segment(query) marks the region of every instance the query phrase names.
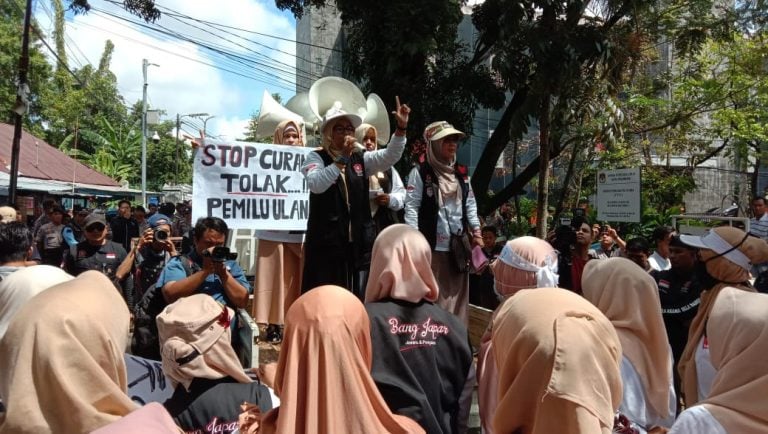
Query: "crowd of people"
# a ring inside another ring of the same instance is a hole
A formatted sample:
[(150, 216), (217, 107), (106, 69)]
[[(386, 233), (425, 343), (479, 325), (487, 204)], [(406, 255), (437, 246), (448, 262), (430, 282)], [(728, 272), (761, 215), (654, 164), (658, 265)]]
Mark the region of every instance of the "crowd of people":
[[(701, 236), (679, 235), (669, 226), (654, 230), (651, 244), (640, 237), (624, 241), (614, 228), (578, 217), (541, 239), (525, 235), (497, 244), (498, 228), (478, 214), (466, 167), (456, 163), (456, 146), (464, 134), (443, 120), (424, 128), (425, 154), (403, 183), (392, 167), (405, 148), (410, 108), (396, 101), (396, 129), (386, 146), (374, 127), (335, 105), (321, 123), (322, 146), (310, 153), (302, 170), (310, 190), (307, 232), (260, 231), (253, 288), (226, 245), (227, 222), (210, 216), (191, 223), (188, 204), (164, 204), (148, 211), (122, 200), (109, 224), (101, 211), (65, 210), (53, 201), (44, 203), (45, 212), (32, 226), (19, 221), (14, 208), (0, 207), (0, 433), (90, 432), (287, 433), (465, 433), (475, 388), (484, 433), (624, 433), (723, 434), (768, 432), (768, 369), (763, 356), (768, 340), (768, 295), (758, 293), (752, 283), (760, 266), (768, 262), (768, 245), (761, 235), (723, 225)], [(236, 354), (237, 310), (245, 308), (252, 293), (254, 319), (265, 326), (266, 339), (281, 343), (278, 362), (247, 371)], [(173, 387), (164, 397), (134, 393), (127, 366), (138, 358)], [(469, 343), (469, 302), (491, 309), (491, 319), (476, 349)], [(304, 146), (301, 124), (283, 121), (274, 133), (274, 144)], [(755, 213), (764, 199), (755, 199)]]

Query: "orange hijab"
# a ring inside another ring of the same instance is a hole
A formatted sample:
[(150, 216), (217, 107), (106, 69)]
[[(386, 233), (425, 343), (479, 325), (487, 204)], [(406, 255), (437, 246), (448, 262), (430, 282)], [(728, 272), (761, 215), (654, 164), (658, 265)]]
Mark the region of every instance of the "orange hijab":
[(707, 327), (712, 362), (717, 371), (710, 394), (702, 403), (723, 426), (730, 433), (761, 433), (768, 432), (768, 411), (766, 411), (765, 398), (768, 387), (768, 364), (764, 363), (768, 341), (768, 295), (747, 292), (732, 288), (724, 288), (717, 298), (711, 311)]
[(672, 384), (671, 369), (672, 358), (663, 320), (658, 290), (654, 278), (630, 260), (619, 257), (587, 262), (582, 277), (583, 296), (604, 313), (614, 326), (621, 342), (624, 353), (637, 371), (644, 388), (648, 405), (663, 419), (669, 416), (669, 392)]
[(50, 288), (30, 300), (18, 311), (0, 344), (0, 395), (7, 406), (4, 423), (0, 427), (0, 433), (41, 433), (60, 432), (73, 433), (88, 432), (109, 424), (132, 412), (137, 407), (127, 395), (127, 376), (123, 353), (128, 341), (130, 314), (123, 299), (106, 276), (96, 271), (87, 271), (76, 278)]
[(620, 372), (621, 346), (613, 326), (597, 308), (576, 294), (560, 288), (522, 289), (502, 305), (494, 321), (493, 332), (493, 355), (499, 368), (498, 393), (499, 402), (493, 420), (493, 431), (500, 433), (543, 434), (609, 434), (613, 431), (614, 416), (623, 396)]
[(377, 388), (370, 374), (372, 361), (369, 319), (362, 303), (347, 290), (334, 286), (320, 286), (301, 296), (287, 311), (285, 332), (275, 377), (275, 390), (281, 401), (280, 406), (265, 415), (262, 427), (264, 433), (339, 433), (424, 433), (423, 429), (411, 419), (392, 414)]
[[(682, 384), (682, 391), (686, 405), (690, 407), (698, 401), (698, 380), (695, 362), (695, 354), (705, 330), (706, 324), (714, 303), (720, 291), (727, 286), (751, 292), (755, 291), (748, 283), (739, 282), (748, 282), (750, 275), (748, 270), (734, 263), (724, 256), (719, 256), (715, 251), (708, 249), (699, 249), (700, 260), (706, 261), (706, 269), (711, 276), (721, 281), (731, 283), (719, 283), (711, 288), (705, 288), (701, 295), (701, 302), (696, 315), (690, 325), (687, 343), (677, 368), (679, 372)], [(745, 237), (745, 232), (739, 229), (731, 227), (719, 227), (711, 230), (732, 246), (740, 245), (737, 250), (743, 254), (753, 263), (760, 263), (768, 261), (768, 244), (759, 238)]]
[(383, 230), (377, 237), (373, 247), (369, 278), (366, 289), (365, 302), (375, 301), (387, 298), (392, 298), (417, 303), (423, 299), (434, 303), (438, 299), (439, 289), (431, 267), (431, 249), (427, 241), (419, 231), (405, 224), (394, 224)]

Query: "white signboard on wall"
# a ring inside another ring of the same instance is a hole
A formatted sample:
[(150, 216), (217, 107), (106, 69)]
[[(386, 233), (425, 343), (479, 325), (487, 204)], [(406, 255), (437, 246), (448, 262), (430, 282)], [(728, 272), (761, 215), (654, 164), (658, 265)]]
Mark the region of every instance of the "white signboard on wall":
[(607, 170), (599, 171), (597, 175), (597, 198), (598, 220), (610, 222), (628, 222), (639, 223), (641, 219), (641, 181), (640, 168), (628, 168), (630, 169)]

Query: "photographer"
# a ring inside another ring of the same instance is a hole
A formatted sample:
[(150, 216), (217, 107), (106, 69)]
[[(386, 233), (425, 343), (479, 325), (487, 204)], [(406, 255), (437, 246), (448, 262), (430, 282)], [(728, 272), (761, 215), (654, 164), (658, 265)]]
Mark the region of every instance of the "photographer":
[(143, 232), (141, 237), (131, 250), (116, 272), (119, 279), (135, 270), (134, 286), (135, 290), (135, 297), (137, 301), (150, 287), (154, 286), (161, 272), (172, 257), (178, 256), (174, 243), (170, 240), (171, 228), (171, 219), (163, 214), (154, 214), (147, 222), (149, 227)]
[(550, 244), (559, 252), (558, 260), (559, 268), (559, 287), (568, 289), (580, 294), (582, 293), (581, 286), (581, 279), (584, 267), (587, 261), (595, 258), (590, 253), (590, 245), (592, 242), (592, 229), (589, 223), (585, 217), (577, 216), (572, 219), (570, 226), (560, 226), (555, 232), (554, 237), (550, 240)]
[(222, 219), (215, 217), (200, 218), (194, 228), (194, 248), (188, 257), (178, 256), (170, 260), (163, 270), (156, 285), (161, 289), (166, 302), (171, 303), (183, 297), (198, 293), (205, 293), (232, 308), (242, 308), (246, 306), (250, 289), (241, 267), (234, 261), (236, 254), (231, 254), (225, 246), (228, 229), (226, 224)]

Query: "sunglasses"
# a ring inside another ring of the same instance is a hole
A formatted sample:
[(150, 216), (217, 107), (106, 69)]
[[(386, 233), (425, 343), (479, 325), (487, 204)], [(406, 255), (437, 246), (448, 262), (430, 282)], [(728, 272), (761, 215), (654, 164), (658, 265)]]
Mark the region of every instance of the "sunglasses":
[(338, 133), (345, 132), (349, 132), (354, 133), (355, 129), (354, 127), (350, 126), (345, 127), (343, 126), (335, 126), (333, 129), (334, 132)]
[(85, 229), (88, 232), (97, 232), (102, 231), (107, 227), (104, 225), (98, 224), (96, 225), (92, 225)]

